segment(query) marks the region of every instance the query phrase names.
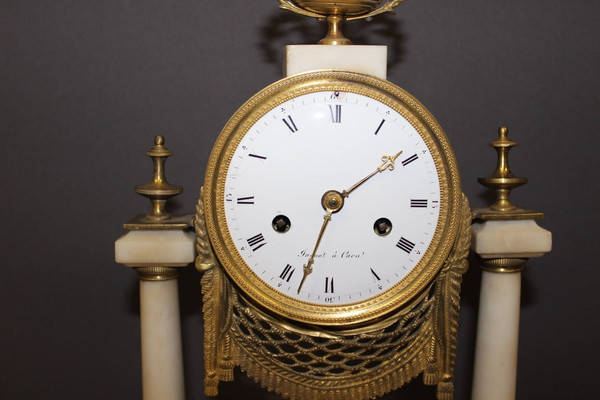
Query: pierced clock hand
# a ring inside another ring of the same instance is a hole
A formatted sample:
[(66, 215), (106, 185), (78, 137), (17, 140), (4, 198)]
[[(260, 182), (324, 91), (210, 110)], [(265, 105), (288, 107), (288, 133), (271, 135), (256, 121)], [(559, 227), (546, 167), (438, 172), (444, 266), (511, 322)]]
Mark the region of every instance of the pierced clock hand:
[(331, 212), (327, 212), (324, 217), (324, 221), (320, 230), (315, 246), (307, 263), (303, 267), (303, 276), (299, 285), (297, 293), (300, 293), (302, 287), (307, 277), (312, 271), (312, 265), (314, 262), (314, 258), (316, 254), (323, 235), (328, 223), (331, 219)]
[(371, 173), (362, 179), (346, 190), (342, 191), (341, 195), (345, 198), (349, 196), (351, 192), (358, 188), (361, 185), (374, 176), (378, 173), (382, 172), (388, 169), (391, 171), (395, 169), (395, 161), (397, 158), (404, 151), (400, 151), (393, 156), (383, 155), (381, 159), (383, 163), (378, 167)]
[(322, 196), (321, 203), (326, 212), (324, 216), (324, 220), (318, 235), (315, 246), (307, 263), (303, 267), (303, 276), (298, 289), (297, 293), (300, 293), (302, 287), (308, 275), (312, 274), (312, 266), (325, 230), (331, 218), (332, 214), (337, 212), (343, 207), (343, 197), (338, 191), (328, 191)]
[(402, 152), (401, 151), (392, 156), (382, 155), (382, 164), (371, 173), (346, 190), (341, 192), (334, 190), (327, 191), (322, 197), (321, 203), (326, 212), (323, 223), (319, 232), (315, 246), (308, 261), (303, 267), (303, 275), (297, 291), (299, 294), (308, 275), (312, 273), (312, 266), (322, 238), (333, 213), (337, 213), (344, 206), (344, 198), (348, 197), (352, 191), (377, 174), (388, 169), (391, 171), (395, 169), (395, 161)]

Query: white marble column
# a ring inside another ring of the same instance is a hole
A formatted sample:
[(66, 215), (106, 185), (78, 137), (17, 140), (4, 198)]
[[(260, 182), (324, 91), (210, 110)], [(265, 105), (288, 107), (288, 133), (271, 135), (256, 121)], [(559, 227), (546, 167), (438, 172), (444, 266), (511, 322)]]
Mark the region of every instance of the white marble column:
[(115, 242), (115, 258), (117, 262), (136, 269), (140, 280), (140, 305), (143, 400), (185, 400), (183, 364), (177, 278), (181, 267), (185, 267), (194, 260), (194, 251), (195, 237), (193, 233), (176, 230), (163, 230), (149, 231), (140, 230), (128, 232)]
[(531, 257), (538, 257), (551, 250), (551, 233), (538, 226), (534, 220), (506, 220), (504, 221), (490, 221), (473, 224), (472, 248), (481, 257), (483, 265), (477, 333), (472, 394), (472, 400), (515, 400), (517, 371), (521, 281), (521, 271), (526, 260)]

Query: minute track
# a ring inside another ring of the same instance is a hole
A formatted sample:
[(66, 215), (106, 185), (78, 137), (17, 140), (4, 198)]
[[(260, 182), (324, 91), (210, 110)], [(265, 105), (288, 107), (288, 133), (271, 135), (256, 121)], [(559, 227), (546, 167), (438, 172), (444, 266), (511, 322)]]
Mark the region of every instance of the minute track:
[[(329, 93), (309, 94), (280, 105), (255, 123), (261, 127), (239, 143), (240, 152), (247, 148), (245, 156), (232, 162), (229, 179), (236, 184), (233, 196), (236, 207), (231, 209), (242, 232), (246, 232), (245, 241), (253, 261), (260, 265), (272, 258), (282, 265), (292, 264), (284, 260), (299, 255), (301, 245), (308, 258), (303, 260), (303, 267), (290, 276), (284, 275), (285, 280), (297, 287), (294, 294), (285, 289), (287, 294), (307, 301), (317, 282), (325, 282), (340, 265), (348, 265), (348, 273), (336, 277), (336, 299), (327, 299), (337, 304), (359, 300), (369, 292), (362, 282), (353, 280), (351, 270), (363, 267), (364, 263), (380, 265), (376, 273), (384, 287), (374, 293), (393, 287), (403, 276), (390, 279), (394, 266), (376, 261), (382, 252), (364, 246), (378, 246), (377, 235), (368, 240), (359, 240), (361, 236), (356, 228), (348, 228), (346, 235), (356, 232), (345, 249), (333, 249), (340, 232), (329, 238), (330, 232), (337, 232), (337, 211), (329, 213), (317, 223), (323, 230), (323, 238), (314, 242), (315, 222), (309, 224), (309, 218), (275, 208), (279, 203), (292, 210), (300, 210), (300, 204), (307, 201), (310, 188), (320, 181), (328, 187), (344, 185), (329, 183), (334, 179), (353, 183), (337, 193), (342, 206), (346, 198), (352, 200), (355, 192), (366, 191), (356, 201), (380, 187), (386, 198), (391, 199), (404, 193), (403, 182), (406, 178), (400, 170), (396, 179), (394, 170), (414, 163), (422, 152), (417, 131), (398, 114), (389, 113), (389, 107), (375, 106), (373, 99), (364, 100), (362, 95), (341, 91), (339, 97), (332, 99)], [(435, 229), (435, 224), (424, 225), (417, 216), (404, 215), (405, 211), (390, 208), (388, 226), (403, 226), (406, 218), (415, 222), (403, 238), (417, 237), (419, 230)], [(432, 172), (426, 165), (436, 166), (434, 163), (423, 163), (417, 168), (411, 167), (410, 186), (423, 187), (416, 190), (430, 192), (429, 179), (415, 178)], [(274, 220), (274, 216), (281, 213), (290, 214), (292, 222), (290, 228), (265, 231), (260, 225)], [(326, 150), (346, 146), (350, 137), (363, 143), (345, 158), (344, 154)], [(359, 172), (373, 159), (379, 160), (379, 166), (357, 181), (349, 175), (363, 175)], [(396, 240), (395, 248), (411, 254), (414, 240)], [(277, 280), (264, 279), (268, 285), (279, 290), (285, 290), (276, 284), (283, 272), (266, 268)], [(411, 198), (406, 200), (412, 209), (421, 208), (429, 199)], [(376, 150), (382, 146), (389, 147), (391, 142), (402, 149), (392, 153)], [(335, 259), (336, 251), (348, 257), (360, 253), (362, 258)], [(316, 171), (328, 171), (328, 179), (318, 173), (308, 173), (307, 166)], [(316, 137), (321, 144), (317, 147), (304, 147)], [(377, 135), (362, 127), (368, 125), (381, 129)], [(407, 272), (418, 263), (418, 259), (408, 260)], [(386, 170), (391, 178), (374, 178)], [(311, 162), (300, 169), (293, 167), (306, 160)], [(361, 110), (370, 110), (365, 120)], [(269, 164), (252, 162), (266, 160), (268, 155)], [(359, 132), (348, 137), (349, 130)], [(378, 217), (368, 223), (372, 227)], [(380, 134), (385, 125), (386, 135)], [(373, 151), (381, 151), (373, 158)], [(261, 199), (260, 205), (256, 200), (259, 194)], [(436, 192), (431, 195), (435, 198), (440, 195)], [(306, 180), (296, 180), (305, 175)], [(314, 279), (315, 284), (306, 285)], [(399, 202), (390, 202), (391, 207)], [(361, 121), (355, 118), (361, 114)]]
[[(440, 218), (447, 213), (447, 195), (439, 175), (443, 170), (442, 157), (429, 128), (423, 126), (420, 119), (413, 117), (412, 110), (385, 97), (380, 90), (356, 90), (326, 80), (295, 95), (271, 95), (256, 108), (251, 100), (243, 109), (244, 116), (232, 116), (234, 130), (229, 131), (232, 137), (224, 141), (223, 155), (218, 165), (220, 178), (215, 187), (219, 193), (228, 193), (231, 200), (219, 216), (219, 225), (234, 233), (236, 241), (226, 234), (223, 238), (233, 258), (223, 264), (233, 279), (247, 281), (242, 286), (249, 296), (260, 302), (267, 301), (271, 310), (283, 307), (292, 314), (308, 302), (327, 314), (323, 307), (358, 307), (360, 318), (366, 317), (368, 308), (400, 295), (404, 287), (412, 286), (413, 277), (426, 276), (412, 270), (423, 270), (434, 255), (434, 249), (439, 243)], [(337, 191), (346, 206), (338, 213), (332, 212), (327, 223), (318, 201), (325, 192)], [(335, 296), (323, 296), (326, 278), (333, 278)], [(320, 243), (316, 246), (318, 232), (325, 225), (325, 230)], [(299, 76), (289, 81), (303, 79)]]

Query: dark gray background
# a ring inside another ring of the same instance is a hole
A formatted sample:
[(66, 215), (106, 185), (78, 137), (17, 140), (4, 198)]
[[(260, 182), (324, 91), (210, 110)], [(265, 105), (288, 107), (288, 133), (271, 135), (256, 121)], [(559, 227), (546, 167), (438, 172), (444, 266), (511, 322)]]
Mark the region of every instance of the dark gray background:
[[(211, 146), (230, 114), (256, 91), (281, 77), (282, 48), (286, 44), (314, 43), (324, 28), (316, 22), (277, 9), (276, 0), (178, 0), (0, 1), (0, 100), (2, 224), (0, 282), (0, 399), (132, 399), (141, 397), (137, 279), (134, 272), (114, 262), (113, 243), (122, 233), (121, 224), (137, 213), (148, 211), (150, 202), (132, 192), (134, 185), (151, 181), (152, 164), (144, 154), (159, 133), (175, 155), (166, 163), (169, 180), (186, 188), (170, 210), (192, 213)], [(419, 98), (437, 117), (455, 148), (466, 192), (474, 206), (486, 205), (488, 200), (475, 178), (489, 175), (495, 167), (495, 152), (487, 146), (501, 125), (510, 126), (509, 136), (520, 144), (511, 153), (512, 171), (531, 180), (512, 194), (514, 203), (547, 213), (540, 224), (554, 233), (553, 252), (528, 262), (524, 275), (517, 398), (522, 399), (585, 399), (597, 391), (599, 348), (598, 247), (599, 243), (598, 170), (600, 1), (596, 0), (461, 0), (406, 0), (394, 14), (347, 24), (346, 32), (356, 43), (389, 45), (389, 79)], [(202, 334), (198, 274), (190, 266), (180, 279), (188, 399), (203, 399)], [(480, 270), (473, 264), (464, 282), (455, 398), (469, 398)], [(240, 374), (234, 383), (221, 384), (221, 398), (276, 398)], [(384, 398), (434, 398), (434, 392), (416, 380), (408, 389), (392, 393)]]

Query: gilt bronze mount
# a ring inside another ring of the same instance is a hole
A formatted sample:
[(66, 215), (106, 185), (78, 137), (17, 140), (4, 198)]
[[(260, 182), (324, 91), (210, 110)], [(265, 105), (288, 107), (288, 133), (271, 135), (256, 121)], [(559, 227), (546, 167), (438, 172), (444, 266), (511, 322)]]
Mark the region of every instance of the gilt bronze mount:
[(341, 30), (341, 23), (345, 20), (354, 20), (368, 18), (386, 12), (394, 13), (394, 8), (400, 4), (403, 0), (339, 0), (335, 1), (331, 0), (279, 0), (280, 4), (280, 8), (294, 12), (298, 14), (327, 21), (328, 23), (328, 32), (326, 36), (318, 42), (319, 44), (338, 45), (348, 45), (353, 43), (344, 36)]

